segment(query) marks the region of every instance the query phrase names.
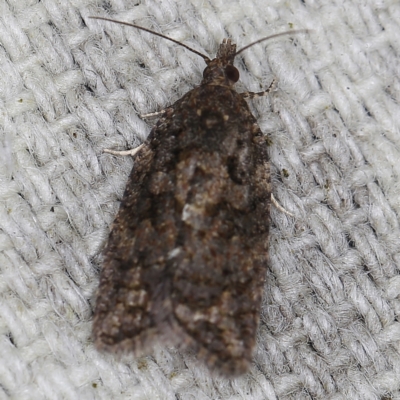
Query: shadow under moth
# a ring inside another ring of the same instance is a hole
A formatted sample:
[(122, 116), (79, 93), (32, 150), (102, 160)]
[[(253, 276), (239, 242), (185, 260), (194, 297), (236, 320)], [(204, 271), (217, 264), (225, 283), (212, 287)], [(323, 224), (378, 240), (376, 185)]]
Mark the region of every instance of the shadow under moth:
[[(118, 353), (132, 352), (136, 357), (150, 354), (155, 344), (174, 346), (182, 350), (189, 349), (214, 372), (230, 377), (246, 373), (251, 363), (255, 346), (268, 258), (268, 236), (270, 220), (271, 186), (267, 142), (245, 100), (266, 93), (237, 93), (233, 87), (239, 78), (239, 72), (233, 64), (235, 56), (256, 43), (283, 35), (304, 32), (303, 30), (282, 33), (261, 39), (237, 51), (231, 40), (224, 40), (220, 46), (216, 58), (211, 60), (206, 56), (174, 40), (152, 32), (176, 43), (203, 57), (207, 65), (201, 84), (165, 110), (144, 143), (133, 151), (135, 162), (105, 249), (93, 325), (93, 335), (97, 349)], [(135, 27), (144, 30), (148, 30), (131, 24), (98, 17), (90, 17)]]

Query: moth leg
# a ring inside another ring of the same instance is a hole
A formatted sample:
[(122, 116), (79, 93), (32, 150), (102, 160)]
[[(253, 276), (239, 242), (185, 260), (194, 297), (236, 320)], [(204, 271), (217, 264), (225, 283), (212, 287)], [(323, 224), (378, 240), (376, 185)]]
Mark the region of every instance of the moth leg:
[(279, 203), (275, 198), (273, 194), (271, 192), (271, 200), (275, 207), (280, 211), (292, 217), (294, 217), (294, 215), (288, 211), (281, 205)]
[(147, 118), (156, 117), (161, 115), (165, 113), (166, 111), (166, 109), (164, 109), (156, 112), (144, 114), (140, 114), (140, 117), (145, 119)]
[(104, 149), (103, 152), (114, 155), (119, 156), (126, 156), (128, 155), (133, 156), (140, 151), (144, 144), (142, 144), (137, 147), (129, 150), (121, 151), (117, 151), (108, 149)]
[(253, 92), (249, 92), (241, 93), (244, 99), (252, 99), (262, 97), (267, 95), (275, 89), (277, 80), (275, 79), (274, 78), (270, 85), (267, 89), (261, 92), (256, 92), (258, 93)]

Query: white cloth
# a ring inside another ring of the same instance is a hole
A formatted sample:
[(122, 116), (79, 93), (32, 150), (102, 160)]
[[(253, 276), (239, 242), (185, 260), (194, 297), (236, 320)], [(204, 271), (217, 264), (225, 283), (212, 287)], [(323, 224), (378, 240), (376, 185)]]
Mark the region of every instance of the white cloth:
[[(0, 126), (2, 131), (0, 153), (0, 399), (229, 399), (278, 399), (309, 397), (340, 399), (377, 399), (400, 390), (400, 324), (395, 320), (400, 310), (399, 292), (400, 231), (399, 227), (400, 121), (399, 97), (400, 79), (400, 4), (396, 0), (339, 2), (178, 0), (133, 2), (129, 0), (103, 2), (96, 0), (73, 2), (18, 0), (0, 4)], [(270, 244), (270, 265), (254, 367), (249, 375), (233, 381), (210, 378), (206, 369), (196, 367), (191, 356), (168, 349), (155, 350), (154, 356), (139, 360), (127, 357), (123, 362), (96, 352), (90, 338), (92, 312), (101, 259), (100, 255), (132, 165), (132, 159), (102, 154), (103, 148), (124, 149), (142, 144), (152, 126), (138, 116), (167, 107), (200, 82), (204, 61), (179, 46), (137, 30), (86, 18), (91, 15), (110, 16), (157, 30), (213, 57), (221, 40), (228, 36), (241, 47), (261, 37), (292, 29), (312, 28), (311, 34), (281, 38), (255, 46), (242, 53), (236, 62), (242, 74), (237, 91), (261, 91), (276, 77), (279, 88), (269, 97), (250, 101), (263, 133), (269, 136), (275, 198), (296, 217), (292, 218), (273, 208)]]

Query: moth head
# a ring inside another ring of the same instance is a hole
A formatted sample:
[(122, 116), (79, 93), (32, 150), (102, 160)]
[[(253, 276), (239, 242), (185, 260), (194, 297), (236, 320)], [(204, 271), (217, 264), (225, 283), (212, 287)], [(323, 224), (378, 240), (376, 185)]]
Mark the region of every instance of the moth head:
[(237, 68), (233, 64), (236, 51), (236, 45), (231, 43), (231, 39), (224, 39), (219, 48), (216, 58), (206, 61), (207, 65), (203, 73), (203, 79), (202, 84), (208, 84), (226, 86), (233, 86), (239, 79), (240, 74)]

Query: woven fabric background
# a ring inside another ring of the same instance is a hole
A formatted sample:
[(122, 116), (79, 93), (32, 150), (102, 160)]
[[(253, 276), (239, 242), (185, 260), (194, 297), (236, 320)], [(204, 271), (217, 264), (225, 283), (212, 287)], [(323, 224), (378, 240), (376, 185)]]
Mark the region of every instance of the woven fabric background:
[[(1, 0), (0, 13), (0, 399), (188, 399), (400, 399), (400, 275), (399, 182), (400, 168), (400, 4), (398, 0), (286, 1), (248, 0), (142, 0)], [(156, 349), (153, 355), (138, 360), (128, 357), (121, 361), (95, 351), (91, 339), (91, 321), (103, 247), (134, 161), (102, 153), (103, 148), (126, 149), (141, 144), (153, 125), (138, 116), (167, 107), (200, 82), (205, 61), (178, 46), (137, 30), (88, 19), (90, 15), (108, 16), (133, 22), (171, 36), (213, 57), (222, 38), (230, 36), (239, 48), (261, 37), (293, 29), (313, 29), (309, 34), (282, 38), (254, 46), (236, 60), (242, 76), (237, 91), (261, 91), (276, 77), (279, 86), (270, 96), (250, 102), (263, 132), (269, 136), (275, 198), (296, 217), (290, 217), (273, 207), (270, 246), (270, 263), (254, 365), (248, 375), (232, 380), (211, 377), (206, 368), (198, 367), (192, 356), (169, 349)]]

